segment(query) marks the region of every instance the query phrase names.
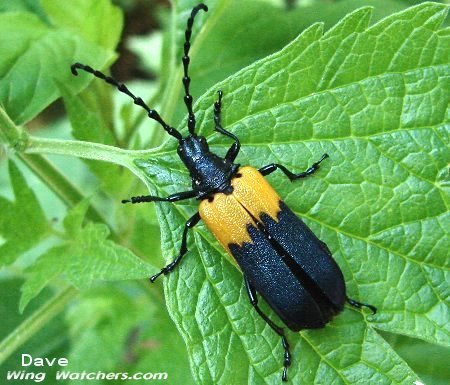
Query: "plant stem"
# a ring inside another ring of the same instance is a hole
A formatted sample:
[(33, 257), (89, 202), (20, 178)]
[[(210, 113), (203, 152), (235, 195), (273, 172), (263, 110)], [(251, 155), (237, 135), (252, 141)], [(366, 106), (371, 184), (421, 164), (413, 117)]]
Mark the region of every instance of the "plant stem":
[(43, 306), (40, 308), (20, 325), (0, 343), (0, 365), (16, 350), (40, 330), (42, 329), (44, 325), (57, 315), (74, 296), (77, 293), (75, 289), (71, 288), (67, 288), (57, 294)]
[[(85, 199), (81, 191), (73, 184), (50, 162), (43, 156), (37, 155), (17, 154), (24, 164), (48, 186), (68, 207), (72, 207), (83, 199)], [(95, 208), (94, 206), (90, 205), (86, 216), (91, 220), (97, 222), (105, 222), (105, 220)]]
[(26, 141), (28, 136), (21, 127), (16, 126), (4, 110), (0, 107), (0, 140), (1, 142), (9, 145), (9, 147), (16, 149), (20, 151), (22, 147), (26, 146)]
[(131, 152), (127, 150), (123, 150), (115, 147), (102, 144), (89, 142), (72, 140), (70, 141), (66, 140), (39, 138), (30, 136), (25, 151), (26, 154), (43, 153), (70, 156), (87, 159), (99, 160), (121, 165), (131, 169), (135, 169), (134, 168), (130, 159)]
[[(44, 157), (36, 154), (41, 153), (71, 155), (88, 159), (95, 159), (107, 161), (124, 166), (139, 174), (139, 170), (134, 166), (133, 159), (137, 157), (144, 156), (146, 152), (128, 151), (113, 147), (100, 144), (80, 141), (70, 141), (40, 138), (31, 136), (21, 126), (16, 126), (3, 109), (0, 108), (0, 141), (4, 143), (16, 153), (17, 157), (54, 191), (57, 196), (60, 197), (65, 204), (70, 207), (82, 200), (84, 196), (73, 184)], [(101, 222), (106, 222), (97, 210), (91, 205), (87, 214), (90, 220)], [(112, 239), (118, 240), (117, 234), (112, 233)]]
[[(42, 153), (74, 156), (80, 158), (105, 161), (123, 166), (135, 171), (136, 169), (133, 163), (133, 159), (140, 156), (142, 152), (125, 150), (115, 147), (102, 144), (82, 141), (39, 138), (29, 135), (22, 127), (16, 126), (3, 109), (0, 108), (0, 140), (19, 153), (31, 154)], [(145, 150), (142, 154), (146, 154)]]

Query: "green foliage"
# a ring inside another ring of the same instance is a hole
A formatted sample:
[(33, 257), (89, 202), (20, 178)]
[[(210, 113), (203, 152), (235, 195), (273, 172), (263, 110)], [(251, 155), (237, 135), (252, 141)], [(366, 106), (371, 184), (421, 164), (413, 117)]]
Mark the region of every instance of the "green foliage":
[[(433, 368), (423, 366), (423, 355), (448, 354), (450, 340), (448, 299), (449, 199), (449, 29), (442, 26), (449, 8), (439, 3), (425, 3), (393, 14), (406, 6), (402, 1), (342, 1), (331, 4), (321, 1), (288, 12), (267, 2), (208, 1), (209, 14), (200, 13), (194, 27), (191, 53), (192, 94), (199, 97), (195, 107), (199, 129), (219, 155), (226, 153), (231, 141), (213, 131), (213, 107), (217, 89), (224, 90), (222, 124), (241, 138), (243, 146), (237, 162), (258, 167), (275, 162), (301, 172), (325, 152), (331, 155), (314, 177), (292, 184), (276, 173), (268, 178), (283, 199), (331, 249), (345, 276), (349, 296), (377, 305), (379, 312), (375, 317), (348, 307), (324, 329), (288, 334), (295, 359), (288, 375), (292, 384), (412, 384), (418, 379), (441, 384), (450, 373), (445, 360), (435, 360)], [(271, 384), (280, 382), (283, 350), (278, 337), (251, 309), (242, 282), (242, 275), (202, 224), (190, 233), (189, 252), (180, 269), (162, 280), (165, 285), (139, 285), (163, 263), (159, 250), (160, 243), (167, 263), (178, 253), (184, 221), (197, 210), (197, 201), (155, 205), (162, 235), (160, 241), (152, 207), (119, 206), (120, 198), (148, 193), (136, 182), (136, 175), (152, 193), (162, 196), (190, 188), (189, 176), (176, 155), (176, 142), (170, 139), (157, 149), (128, 151), (143, 141), (137, 133), (141, 118), (134, 119), (126, 110), (114, 111), (113, 89), (83, 72), (77, 79), (70, 75), (69, 65), (76, 60), (104, 70), (114, 57), (122, 25), (122, 13), (108, 1), (41, 1), (39, 6), (25, 0), (0, 4), (0, 139), (9, 149), (9, 180), (0, 174), (0, 211), (0, 260), (6, 275), (25, 277), (18, 300), (18, 280), (0, 279), (2, 292), (14, 292), (13, 299), (6, 297), (0, 302), (2, 312), (12, 316), (1, 329), (0, 360), (9, 369), (17, 365), (19, 348), (6, 362), (7, 356), (22, 343), (32, 353), (67, 355), (72, 371), (169, 372), (169, 384)], [(160, 13), (164, 29), (158, 97), (160, 115), (173, 126), (185, 117), (181, 80), (181, 53), (186, 19), (196, 0), (178, 0), (169, 13)], [(50, 124), (47, 131), (63, 140), (47, 139), (29, 135), (20, 125), (30, 121), (59, 96), (63, 98), (68, 118), (75, 141), (57, 124)], [(68, 207), (58, 213), (61, 223), (49, 219), (46, 204), (57, 197)], [(66, 163), (41, 157), (45, 153), (82, 157), (83, 162)], [(69, 300), (73, 300), (63, 324), (60, 316), (51, 320)], [(182, 342), (164, 309), (166, 305), (187, 347), (189, 363)], [(150, 143), (158, 143), (162, 130), (156, 125)], [(34, 173), (49, 189), (32, 182)], [(276, 321), (276, 315), (263, 303), (263, 309)], [(176, 127), (186, 133), (185, 120)], [(18, 304), (24, 316), (16, 315)]]
[(155, 270), (147, 265), (126, 248), (106, 239), (109, 234), (109, 229), (103, 224), (95, 224), (89, 223), (85, 226), (82, 225), (89, 201), (84, 201), (70, 211), (64, 220), (64, 225), (66, 242), (52, 248), (45, 252), (33, 266), (29, 268), (30, 275), (23, 287), (23, 295), (21, 301), (21, 308), (24, 308), (28, 301), (38, 294), (40, 290), (48, 284), (55, 276), (64, 274), (70, 283), (81, 289), (89, 288), (93, 283), (99, 280), (112, 280), (145, 278)]
[[(0, 247), (0, 266), (8, 265), (23, 253), (33, 247), (44, 237), (48, 234), (49, 228), (43, 211), (32, 190), (27, 185), (24, 179), (17, 168), (11, 162), (9, 172), (16, 199), (14, 203), (3, 197), (0, 197), (0, 233), (4, 240)], [(23, 226), (26, 222), (27, 226)]]
[[(57, 82), (71, 84), (72, 91), (77, 92), (88, 83), (83, 84), (70, 82), (71, 76), (68, 66), (71, 58), (76, 57), (83, 60), (95, 58), (93, 64), (100, 68), (111, 62), (114, 57), (112, 50), (117, 42), (117, 36), (121, 29), (121, 18), (118, 10), (110, 6), (107, 1), (93, 2), (78, 0), (73, 9), (81, 7), (98, 8), (102, 5), (102, 9), (84, 9), (84, 18), (81, 24), (74, 13), (70, 13), (73, 17), (69, 18), (67, 13), (62, 14), (66, 3), (61, 1), (43, 1), (42, 5), (51, 23), (47, 23), (34, 14), (17, 12), (7, 12), (0, 14), (0, 50), (4, 56), (0, 64), (0, 100), (12, 119), (19, 124), (28, 122), (58, 97)], [(99, 35), (91, 31), (108, 24), (108, 30)]]
[[(361, 383), (367, 378), (376, 378), (377, 383), (412, 383), (415, 377), (375, 332), (375, 328), (411, 336), (445, 346), (449, 345), (447, 290), (442, 283), (448, 281), (446, 256), (449, 244), (446, 230), (449, 226), (447, 182), (449, 80), (448, 49), (448, 30), (438, 30), (446, 15), (446, 6), (426, 4), (392, 16), (369, 28), (371, 9), (364, 8), (351, 14), (324, 35), (321, 24), (313, 25), (285, 49), (242, 70), (202, 96), (197, 105), (200, 130), (221, 154), (230, 143), (212, 132), (212, 106), (217, 88), (224, 91), (224, 126), (241, 137), (244, 146), (238, 162), (259, 167), (272, 161), (301, 171), (327, 151), (331, 159), (315, 177), (293, 185), (284, 183), (282, 174), (269, 178), (287, 202), (329, 246), (343, 270), (348, 284), (349, 295), (376, 304), (382, 311), (368, 323), (348, 310), (333, 323), (331, 329), (304, 332), (293, 338), (295, 357), (302, 357), (301, 364), (290, 369), (295, 383), (326, 382), (330, 375), (340, 382)], [(198, 383), (244, 382), (250, 377), (256, 383), (272, 383), (278, 377), (282, 350), (279, 341), (256, 315), (250, 314), (239, 274), (223, 257), (223, 252), (205, 229), (201, 227), (195, 232), (196, 247), (191, 246), (191, 253), (203, 261), (204, 269), (200, 269), (194, 256), (187, 260), (180, 271), (167, 279), (168, 307), (186, 339)], [(170, 141), (157, 161), (138, 162), (155, 185), (158, 176), (158, 194), (163, 195), (180, 190), (180, 185), (188, 186), (188, 177), (175, 156), (174, 144)], [(175, 255), (179, 242), (179, 227), (196, 209), (184, 205), (179, 209), (160, 207), (163, 238), (170, 244), (162, 249), (166, 255)], [(264, 341), (254, 348), (258, 334), (264, 334)], [(362, 327), (360, 334), (355, 332), (357, 323)], [(211, 351), (216, 353), (215, 359), (210, 361)], [(389, 371), (394, 362), (398, 370)], [(305, 372), (304, 367), (318, 369)], [(339, 336), (345, 336), (347, 346)]]
[[(0, 377), (5, 380), (8, 369), (20, 371), (24, 369), (21, 364), (21, 354), (25, 352), (35, 357), (63, 357), (66, 353), (69, 346), (68, 342), (68, 331), (64, 321), (64, 315), (60, 313), (43, 327), (39, 327), (32, 339), (28, 340), (20, 349), (12, 353), (8, 360), (4, 360), (0, 368)], [(23, 313), (19, 313), (18, 305), (20, 298), (20, 288), (23, 283), (22, 279), (2, 278), (0, 281), (0, 292), (3, 294), (0, 302), (0, 313), (2, 316), (2, 321), (0, 325), (0, 338), (3, 339), (23, 321), (24, 317), (31, 317), (51, 299), (51, 289), (45, 289), (39, 298), (32, 302)], [(55, 366), (46, 370), (47, 378), (51, 378), (60, 368)]]

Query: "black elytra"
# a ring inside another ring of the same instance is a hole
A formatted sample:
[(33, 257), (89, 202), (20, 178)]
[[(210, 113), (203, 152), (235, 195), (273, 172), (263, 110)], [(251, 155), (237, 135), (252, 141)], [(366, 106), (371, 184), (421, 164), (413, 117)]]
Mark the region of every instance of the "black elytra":
[[(270, 164), (257, 170), (234, 163), (241, 146), (237, 136), (223, 128), (220, 121), (223, 92), (218, 90), (218, 99), (214, 104), (214, 125), (216, 131), (232, 139), (233, 143), (223, 158), (210, 151), (205, 137), (196, 134), (196, 121), (193, 109), (193, 98), (190, 92), (189, 66), (192, 29), (195, 17), (200, 10), (207, 12), (208, 8), (203, 4), (199, 4), (192, 9), (185, 32), (184, 54), (182, 59), (183, 71), (184, 100), (188, 113), (187, 121), (188, 135), (184, 138), (179, 131), (167, 124), (155, 110), (150, 108), (140, 97), (136, 97), (125, 85), (84, 64), (76, 63), (71, 66), (72, 74), (77, 75), (77, 70), (83, 70), (105, 81), (133, 99), (134, 103), (144, 109), (150, 118), (158, 122), (166, 132), (178, 141), (177, 153), (189, 172), (192, 180), (192, 189), (163, 197), (149, 195), (131, 197), (121, 203), (162, 202), (174, 202), (195, 198), (200, 200), (200, 210), (185, 223), (179, 254), (158, 273), (150, 278), (152, 283), (162, 274), (167, 275), (175, 269), (187, 252), (187, 233), (202, 219), (216, 237), (233, 257), (242, 271), (245, 286), (251, 305), (272, 330), (280, 336), (284, 352), (282, 380), (287, 382), (287, 370), (293, 361), (290, 347), (283, 328), (274, 323), (259, 307), (257, 293), (261, 295), (275, 312), (291, 330), (296, 331), (303, 329), (324, 327), (335, 315), (342, 311), (345, 301), (356, 308), (367, 307), (375, 314), (376, 307), (347, 298), (343, 275), (325, 243), (319, 240), (312, 232), (281, 200), (263, 178), (278, 169), (292, 181), (313, 175), (328, 156), (324, 155), (304, 172), (294, 173), (281, 164)], [(229, 231), (223, 231), (223, 225), (229, 220)]]

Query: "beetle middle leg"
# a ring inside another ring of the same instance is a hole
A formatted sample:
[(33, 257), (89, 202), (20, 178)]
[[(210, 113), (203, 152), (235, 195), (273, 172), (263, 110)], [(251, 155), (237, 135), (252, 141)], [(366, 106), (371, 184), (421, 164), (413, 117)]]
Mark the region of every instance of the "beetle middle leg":
[(161, 201), (170, 202), (174, 202), (183, 200), (193, 198), (197, 196), (197, 192), (193, 191), (186, 191), (172, 194), (167, 197), (161, 197), (149, 195), (143, 196), (135, 196), (128, 199), (125, 199), (120, 202), (124, 203), (131, 203), (135, 204), (137, 203), (152, 202)]
[(282, 381), (287, 381), (287, 370), (291, 363), (291, 358), (290, 347), (283, 329), (277, 325), (271, 320), (268, 317), (258, 306), (258, 301), (256, 289), (252, 286), (247, 277), (244, 274), (244, 281), (247, 293), (249, 297), (250, 302), (257, 312), (260, 317), (280, 336), (282, 341), (282, 345), (284, 349), (284, 365), (282, 377)]
[(163, 268), (162, 268), (160, 272), (152, 276), (150, 280), (152, 283), (162, 274), (166, 275), (173, 271), (176, 266), (180, 263), (183, 257), (188, 251), (187, 246), (187, 234), (188, 230), (194, 227), (200, 220), (200, 215), (198, 212), (192, 216), (186, 223), (184, 227), (181, 244), (180, 251), (177, 257), (170, 263)]
[(315, 172), (320, 168), (320, 163), (325, 159), (329, 157), (325, 152), (319, 160), (311, 165), (306, 171), (298, 173), (294, 173), (289, 170), (284, 166), (280, 164), (273, 163), (263, 167), (258, 170), (264, 176), (268, 175), (275, 171), (275, 170), (279, 169), (292, 181), (312, 175)]
[(231, 138), (235, 141), (234, 142), (225, 155), (225, 159), (231, 162), (233, 162), (237, 156), (240, 150), (240, 142), (237, 136), (230, 132), (226, 130), (222, 127), (220, 122), (221, 104), (223, 93), (220, 89), (218, 92), (219, 98), (214, 104), (214, 114), (215, 130), (222, 134)]

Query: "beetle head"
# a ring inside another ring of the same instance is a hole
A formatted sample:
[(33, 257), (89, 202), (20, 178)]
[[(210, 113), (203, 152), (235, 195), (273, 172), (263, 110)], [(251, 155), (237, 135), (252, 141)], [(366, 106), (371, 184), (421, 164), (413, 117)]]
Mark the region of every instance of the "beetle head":
[(179, 156), (188, 169), (190, 169), (203, 158), (206, 154), (210, 153), (209, 146), (207, 142), (205, 137), (193, 134), (186, 137), (180, 140), (178, 145), (177, 152)]

